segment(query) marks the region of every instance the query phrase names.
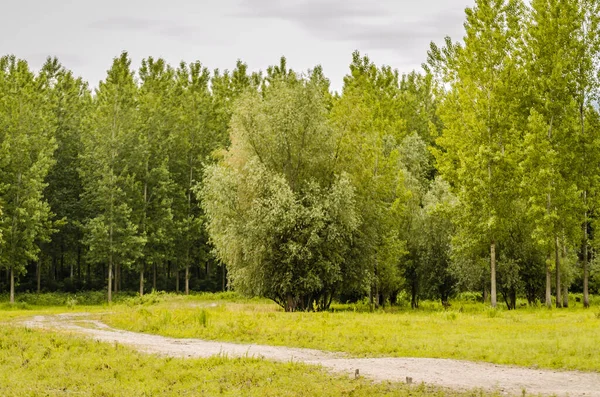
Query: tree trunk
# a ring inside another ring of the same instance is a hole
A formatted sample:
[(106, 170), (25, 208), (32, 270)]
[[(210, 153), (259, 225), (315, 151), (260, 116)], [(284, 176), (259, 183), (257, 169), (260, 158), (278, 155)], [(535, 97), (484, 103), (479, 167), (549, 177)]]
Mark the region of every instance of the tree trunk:
[(483, 302), (484, 304), (488, 302), (489, 300), (489, 291), (487, 286), (487, 282), (483, 283), (485, 284), (483, 290)]
[(176, 293), (179, 293), (179, 277), (179, 269), (177, 268), (174, 273), (175, 273), (176, 283), (175, 281), (176, 287)]
[(546, 268), (546, 284), (545, 299), (545, 303), (548, 308), (552, 308), (551, 287), (551, 271), (549, 265), (549, 263), (547, 263)]
[(154, 262), (153, 267), (153, 291), (156, 291), (156, 287), (157, 273), (156, 265)]
[(513, 288), (510, 293), (512, 308), (514, 310), (516, 310), (516, 305), (517, 295), (516, 290), (517, 289)]
[(294, 312), (295, 310), (295, 305), (293, 297), (291, 294), (287, 294), (286, 304), (285, 311), (288, 312)]
[(144, 295), (144, 268), (143, 265), (140, 271), (139, 290), (140, 297)]
[[(583, 227), (584, 236), (583, 243), (583, 269), (584, 273), (583, 284), (583, 304), (585, 308), (589, 308), (589, 275), (588, 252), (588, 231), (587, 210), (585, 213), (585, 219)], [(587, 201), (587, 192), (584, 192), (584, 197)]]
[[(564, 280), (562, 280), (562, 288), (563, 286), (562, 295), (562, 303), (564, 308), (568, 308), (569, 306), (569, 300), (568, 291), (570, 283), (568, 278)], [(562, 254), (563, 259), (563, 263), (567, 263), (567, 250), (566, 239), (562, 241), (564, 241)]]
[(413, 309), (417, 309), (419, 305), (418, 300), (418, 283), (417, 279), (416, 274), (413, 274), (413, 279), (411, 283), (411, 308)]
[(91, 287), (92, 280), (91, 269), (91, 265), (89, 261), (87, 261), (87, 276), (86, 274), (87, 282), (87, 288), (90, 289)]
[(496, 243), (494, 239), (490, 246), (490, 259), (491, 269), (490, 267), (491, 273), (491, 305), (494, 309), (497, 304), (496, 279)]
[(222, 264), (222, 291), (225, 291), (226, 283), (226, 269), (225, 264)]
[(81, 281), (81, 246), (79, 245), (77, 249), (77, 271), (78, 277), (77, 275), (78, 281), (82, 282)]
[(59, 274), (61, 282), (63, 279), (64, 281), (64, 250), (61, 246), (61, 253), (60, 266), (60, 270)]
[(70, 280), (72, 281), (74, 278), (74, 265), (72, 261), (70, 261)]
[(112, 301), (112, 252), (109, 256), (108, 273), (108, 302), (111, 303)]
[(556, 299), (556, 308), (562, 308), (561, 290), (560, 269), (560, 262), (559, 245), (559, 241), (558, 237), (555, 237), (555, 265)]
[(115, 264), (114, 275), (114, 293), (116, 294), (118, 291), (118, 271), (119, 265), (117, 264)]
[(37, 294), (40, 294), (41, 290), (41, 262), (39, 259), (36, 264), (36, 268), (37, 286)]
[(10, 270), (10, 303), (13, 304), (14, 304), (15, 300), (15, 294), (14, 275), (14, 269), (11, 265)]
[(190, 262), (186, 263), (185, 274), (185, 295), (189, 295), (189, 280), (190, 276), (189, 267), (189, 263)]

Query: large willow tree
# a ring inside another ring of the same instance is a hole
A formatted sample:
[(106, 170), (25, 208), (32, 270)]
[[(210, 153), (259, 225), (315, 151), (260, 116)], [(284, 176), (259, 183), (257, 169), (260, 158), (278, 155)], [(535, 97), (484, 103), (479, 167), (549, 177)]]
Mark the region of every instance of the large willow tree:
[(346, 176), (337, 173), (334, 160), (335, 139), (327, 119), (327, 94), (318, 78), (300, 80), (292, 72), (275, 78), (259, 92), (253, 91), (242, 96), (234, 110), (230, 131), (231, 147), (224, 154), (220, 164), (208, 168), (201, 194), (208, 221), (207, 228), (219, 258), (227, 265), (230, 281), (235, 289), (243, 293), (268, 297), (289, 311), (327, 308), (342, 280), (342, 268), (352, 235), (359, 225), (359, 218), (355, 210), (354, 190)]

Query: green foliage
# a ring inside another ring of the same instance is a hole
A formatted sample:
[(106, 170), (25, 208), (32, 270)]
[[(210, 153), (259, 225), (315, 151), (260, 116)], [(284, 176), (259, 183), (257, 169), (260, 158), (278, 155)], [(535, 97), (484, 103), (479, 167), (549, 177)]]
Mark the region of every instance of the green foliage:
[(557, 299), (574, 287), (589, 305), (589, 292), (600, 289), (597, 272), (600, 140), (600, 2), (596, 0), (478, 0), (465, 11), (465, 39), (458, 43), (447, 37), (443, 47), (432, 44), (424, 73), (401, 74), (389, 66), (380, 66), (355, 51), (341, 93), (333, 93), (321, 65), (302, 74), (291, 69), (285, 57), (264, 71), (253, 72), (240, 60), (232, 70), (209, 70), (199, 61), (171, 66), (162, 58), (147, 57), (135, 72), (126, 52), (117, 57), (93, 96), (87, 84), (62, 66), (57, 58), (49, 57), (38, 73), (31, 72), (25, 62), (10, 56), (0, 58), (0, 269), (0, 289), (77, 291), (104, 288), (110, 292), (138, 287), (142, 296), (150, 278), (153, 289), (179, 290), (183, 272), (185, 291), (234, 289), (246, 295), (268, 296), (289, 310), (323, 310), (335, 299), (365, 303), (373, 310), (389, 303), (418, 307), (422, 299), (440, 299), (446, 306), (455, 293), (477, 290), (496, 307), (497, 290), (510, 310), (524, 296), (530, 305), (552, 302), (552, 283)]
[(28, 261), (37, 260), (40, 249), (37, 241), (48, 241), (52, 230), (50, 207), (42, 194), (46, 185), (45, 179), (54, 162), (52, 155), (56, 147), (54, 136), (55, 126), (55, 119), (50, 111), (44, 87), (44, 76), (37, 77), (30, 71), (26, 62), (12, 57), (0, 57), (0, 206), (2, 210), (0, 217), (0, 227), (3, 243), (0, 247), (0, 268), (10, 270), (11, 286), (11, 301), (14, 300), (14, 277), (24, 272)]
[(207, 227), (219, 259), (227, 265), (232, 286), (242, 293), (269, 297), (291, 312), (297, 309), (310, 310), (315, 302), (320, 309), (327, 308), (343, 276), (342, 266), (352, 235), (360, 221), (354, 209), (354, 189), (345, 175), (336, 175), (331, 159), (334, 154), (334, 140), (325, 118), (326, 112), (323, 94), (311, 81), (291, 82), (276, 80), (261, 93), (248, 93), (238, 103), (233, 116), (231, 134), (232, 144), (220, 164), (209, 167), (205, 175), (204, 185), (199, 192), (208, 220)]
[[(56, 121), (55, 139), (57, 147), (54, 156), (55, 164), (50, 170), (46, 180), (48, 186), (43, 192), (56, 218), (55, 225), (57, 229), (53, 235), (51, 243), (47, 242), (41, 246), (43, 254), (39, 261), (41, 267), (45, 258), (61, 256), (62, 260), (70, 265), (72, 270), (77, 260), (81, 260), (82, 236), (81, 227), (84, 221), (84, 209), (80, 198), (83, 192), (82, 182), (79, 174), (80, 162), (80, 155), (82, 151), (82, 134), (90, 128), (89, 114), (92, 104), (92, 97), (87, 84), (81, 78), (77, 78), (60, 64), (57, 58), (48, 58), (40, 73), (46, 91), (49, 104), (49, 111)], [(73, 279), (72, 272), (69, 278)]]
[(134, 183), (134, 178), (128, 166), (128, 155), (138, 119), (136, 87), (130, 67), (130, 61), (126, 52), (115, 59), (105, 82), (101, 82), (96, 95), (91, 130), (83, 135), (84, 149), (82, 157), (81, 176), (84, 183), (84, 195), (89, 213), (85, 226), (86, 235), (84, 241), (89, 248), (88, 261), (108, 263), (108, 300), (111, 301), (112, 275), (113, 265), (130, 264), (142, 254), (142, 249), (146, 241), (146, 236), (137, 234), (138, 227), (133, 221), (131, 199), (126, 194)]

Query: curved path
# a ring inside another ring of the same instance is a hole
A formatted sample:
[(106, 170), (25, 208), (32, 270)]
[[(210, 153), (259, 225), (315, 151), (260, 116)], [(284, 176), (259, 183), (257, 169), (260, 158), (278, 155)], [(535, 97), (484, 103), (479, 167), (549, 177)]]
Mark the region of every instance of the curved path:
[(522, 395), (524, 389), (529, 394), (540, 394), (544, 395), (600, 397), (600, 374), (571, 371), (561, 371), (543, 370), (446, 359), (410, 358), (350, 358), (341, 353), (330, 353), (317, 350), (249, 344), (241, 344), (191, 339), (180, 339), (113, 329), (98, 321), (86, 319), (87, 313), (50, 316), (38, 316), (23, 322), (26, 327), (72, 331), (100, 341), (127, 345), (144, 352), (175, 357), (207, 357), (215, 355), (222, 355), (230, 357), (256, 357), (277, 361), (288, 362), (292, 361), (321, 366), (329, 370), (354, 376), (357, 369), (360, 375), (379, 381), (405, 382), (407, 377), (411, 377), (414, 383), (423, 383), (458, 389), (471, 389), (480, 388), (497, 391), (511, 395)]

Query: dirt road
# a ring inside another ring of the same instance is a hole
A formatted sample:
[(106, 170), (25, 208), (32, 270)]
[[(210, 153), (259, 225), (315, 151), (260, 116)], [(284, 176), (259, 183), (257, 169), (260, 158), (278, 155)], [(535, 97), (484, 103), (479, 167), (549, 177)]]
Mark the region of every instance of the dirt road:
[(524, 389), (528, 394), (540, 394), (544, 395), (600, 397), (600, 374), (571, 371), (563, 371), (541, 370), (446, 359), (410, 358), (350, 358), (340, 353), (330, 353), (317, 350), (258, 345), (239, 344), (191, 339), (178, 339), (113, 329), (98, 321), (86, 319), (87, 314), (65, 314), (54, 316), (37, 316), (24, 322), (26, 327), (72, 331), (100, 341), (123, 344), (144, 352), (175, 357), (207, 357), (215, 355), (224, 355), (230, 357), (260, 357), (270, 360), (286, 362), (292, 361), (321, 366), (332, 371), (353, 376), (358, 368), (360, 375), (379, 381), (387, 380), (395, 382), (405, 382), (407, 377), (411, 377), (414, 383), (424, 383), (458, 389), (471, 389), (480, 388), (499, 391), (511, 395), (521, 395)]

